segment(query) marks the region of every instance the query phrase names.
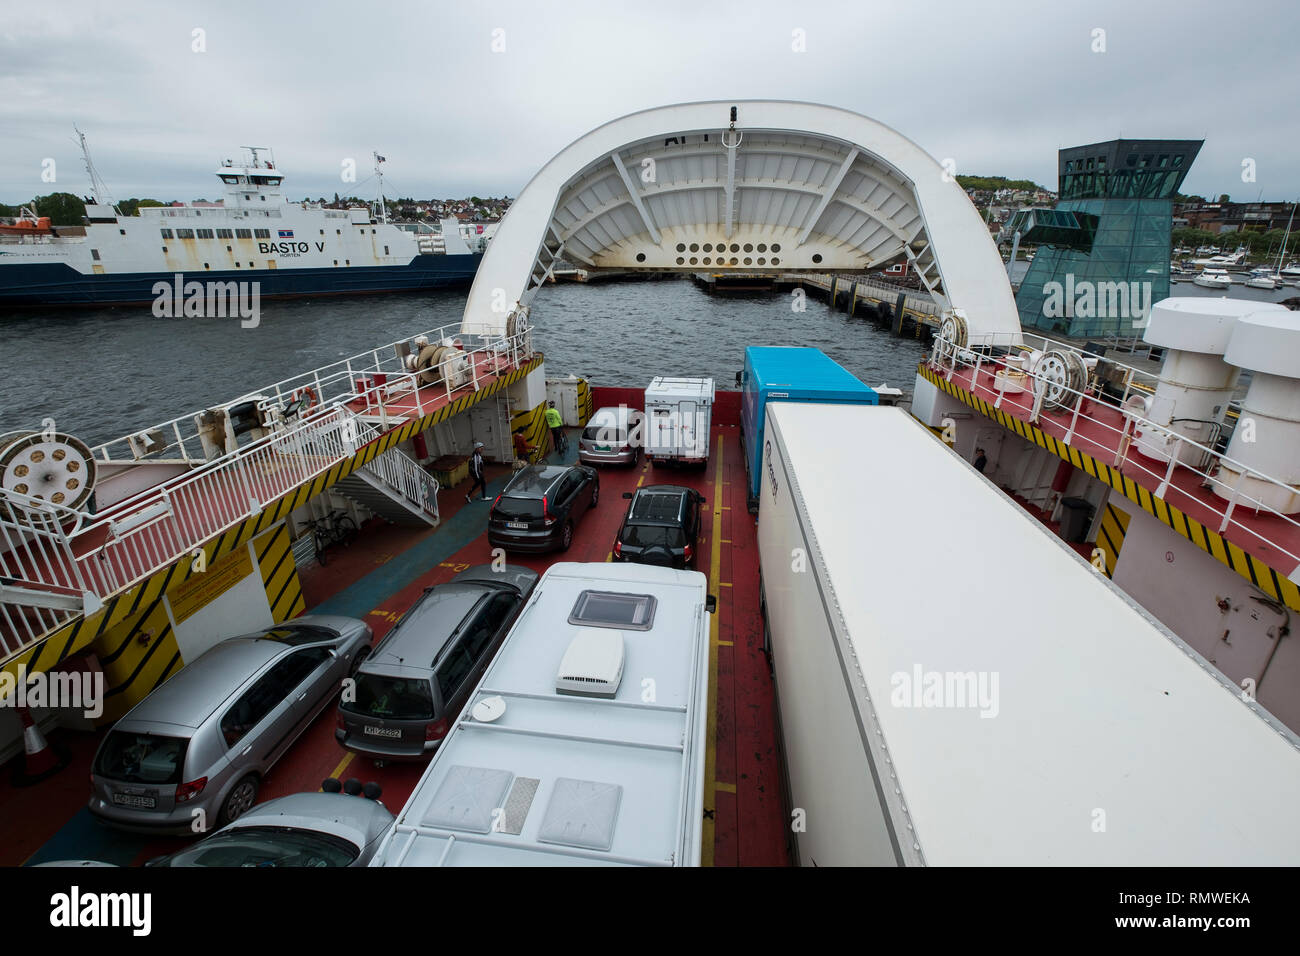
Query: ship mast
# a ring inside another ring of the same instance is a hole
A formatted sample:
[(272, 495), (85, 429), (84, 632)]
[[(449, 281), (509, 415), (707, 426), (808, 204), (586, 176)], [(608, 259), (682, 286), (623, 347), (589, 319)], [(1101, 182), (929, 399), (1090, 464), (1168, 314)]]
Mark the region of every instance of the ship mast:
[(82, 151), (84, 164), (90, 181), (92, 196), (96, 204), (103, 205), (116, 206), (115, 201), (109, 193), (104, 183), (97, 172), (90, 155), (85, 135), (74, 124), (74, 129), (77, 133)]
[(386, 162), (386, 158), (373, 151), (372, 155), (374, 159), (374, 169), (377, 181), (379, 217), (381, 223), (387, 224), (386, 210), (386, 206), (383, 189), (383, 180), (381, 164)]

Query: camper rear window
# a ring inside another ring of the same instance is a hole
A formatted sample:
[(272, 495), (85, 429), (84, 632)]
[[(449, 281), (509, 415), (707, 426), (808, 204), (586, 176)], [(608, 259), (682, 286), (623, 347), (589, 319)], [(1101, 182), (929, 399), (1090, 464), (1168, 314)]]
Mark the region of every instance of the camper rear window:
[(568, 619), (568, 623), (575, 624), (634, 630), (648, 630), (652, 627), (656, 606), (656, 599), (650, 595), (620, 593), (585, 590), (580, 594)]

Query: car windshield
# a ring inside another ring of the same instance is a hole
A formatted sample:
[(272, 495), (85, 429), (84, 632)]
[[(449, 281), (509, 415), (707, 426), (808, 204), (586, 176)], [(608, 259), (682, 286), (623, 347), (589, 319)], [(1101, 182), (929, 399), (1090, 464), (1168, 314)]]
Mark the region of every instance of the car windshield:
[(397, 719), (433, 719), (433, 705), (430, 681), (426, 678), (403, 678), (372, 674), (361, 672), (356, 677), (356, 700), (350, 702), (344, 701), (341, 705), (344, 710), (366, 716)]
[(114, 730), (106, 738), (96, 760), (94, 772), (100, 776), (115, 780), (149, 784), (180, 783), (188, 739), (183, 738)]
[(642, 525), (630, 524), (625, 527), (622, 540), (625, 545), (636, 547), (653, 547), (682, 548), (685, 543), (684, 532), (678, 527), (659, 525)]
[(543, 517), (543, 501), (539, 498), (502, 497), (493, 510), (496, 516), (510, 520), (521, 520), (534, 519)]
[(279, 827), (237, 827), (216, 834), (196, 844), (161, 859), (155, 865), (173, 867), (347, 867), (361, 854), (359, 848), (349, 841), (336, 836), (320, 832)]

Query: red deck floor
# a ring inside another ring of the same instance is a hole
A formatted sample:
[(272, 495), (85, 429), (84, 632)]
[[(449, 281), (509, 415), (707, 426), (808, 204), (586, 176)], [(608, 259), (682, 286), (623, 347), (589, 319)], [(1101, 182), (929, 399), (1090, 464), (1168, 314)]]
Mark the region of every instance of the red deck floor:
[[(1266, 511), (1257, 512), (1239, 502), (1222, 537), (1289, 577), (1300, 565), (1300, 524)], [(1069, 445), (1113, 467), (1125, 424), (1117, 407), (1092, 398), (1085, 398)], [(1209, 489), (1201, 487), (1204, 477), (1181, 465), (1176, 468), (1163, 501), (1216, 532), (1228, 503)], [(952, 383), (993, 405), (1002, 396), (1000, 410), (1026, 423), (1030, 420), (1034, 398), (1032, 392), (1004, 395), (994, 389), (994, 373), (982, 367), (974, 384), (975, 369), (962, 368), (952, 376)], [(1119, 470), (1153, 494), (1165, 477), (1168, 464), (1142, 455), (1133, 444)], [(1072, 411), (1043, 412), (1037, 424), (1043, 432), (1063, 442), (1070, 427)]]
[[(714, 455), (706, 471), (664, 470), (647, 467), (601, 469), (601, 503), (581, 521), (569, 553), (510, 558), (540, 571), (556, 560), (606, 561), (624, 511), (623, 491), (654, 482), (682, 484), (700, 490), (708, 500), (697, 569), (709, 573), (714, 542), (711, 518), (716, 490), (721, 492), (718, 577), (709, 583), (719, 596), (714, 745), (713, 860), (716, 865), (782, 865), (788, 862), (771, 681), (762, 645), (762, 626), (759, 614), (757, 537), (754, 519), (745, 509), (744, 470), (736, 427), (724, 425), (713, 428)], [(0, 779), (0, 804), (9, 820), (23, 819), (24, 827), (0, 826), (0, 865), (24, 862), (86, 805), (88, 762), (101, 735), (57, 731), (51, 739), (74, 749), (76, 763), (50, 780), (26, 790), (16, 790)], [(343, 751), (334, 739), (334, 708), (326, 708), (267, 777), (258, 800), (317, 788), (326, 776), (356, 777), (381, 783), (384, 803), (395, 809), (404, 804), (426, 764), (388, 764), (382, 767)], [(369, 587), (396, 556), (450, 531), (446, 524), (463, 508), (477, 509), (485, 531), (487, 505), (464, 503), (466, 483), (439, 494), (443, 526), (434, 530), (410, 529), (372, 520), (349, 548), (335, 551), (325, 568), (311, 564), (301, 575), (308, 610), (354, 585)], [(487, 539), (475, 523), (472, 534), (450, 556), (378, 600), (365, 617), (379, 640), (426, 586), (446, 581), (466, 566), (491, 560)], [(185, 840), (121, 837), (139, 844), (133, 847), (135, 863), (179, 847)], [(488, 480), (493, 489), (508, 469), (490, 466)], [(721, 438), (722, 470), (716, 469)]]

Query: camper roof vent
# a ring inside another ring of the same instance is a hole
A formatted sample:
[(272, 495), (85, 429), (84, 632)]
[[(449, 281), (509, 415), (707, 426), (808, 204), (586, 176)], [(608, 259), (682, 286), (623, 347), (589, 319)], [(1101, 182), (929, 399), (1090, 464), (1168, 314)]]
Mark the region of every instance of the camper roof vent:
[(569, 645), (559, 666), (556, 685), (556, 693), (580, 696), (614, 698), (619, 687), (625, 664), (624, 637), (622, 630), (602, 628), (579, 628)]

